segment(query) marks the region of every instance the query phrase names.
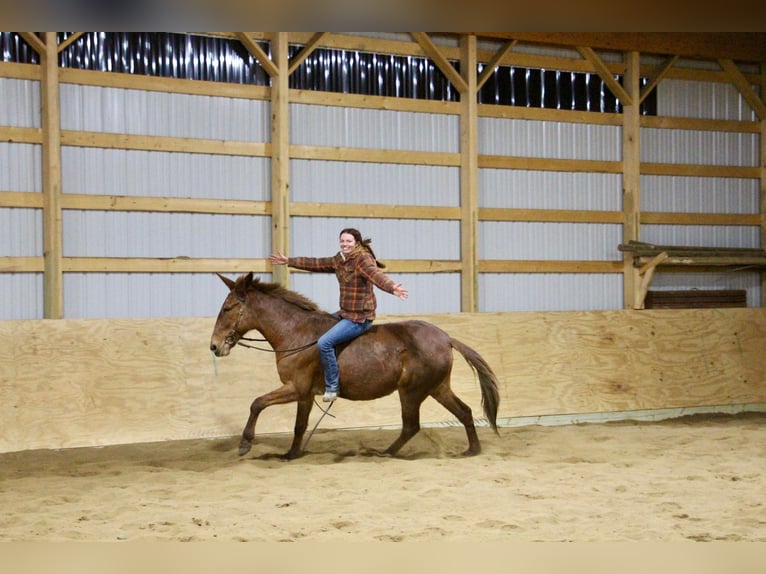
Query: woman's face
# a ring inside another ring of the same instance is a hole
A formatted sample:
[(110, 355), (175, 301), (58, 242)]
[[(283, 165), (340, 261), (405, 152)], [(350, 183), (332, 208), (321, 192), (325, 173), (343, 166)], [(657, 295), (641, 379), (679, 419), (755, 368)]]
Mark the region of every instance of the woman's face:
[(353, 235), (346, 233), (342, 233), (339, 239), (340, 251), (345, 255), (349, 254), (356, 246), (356, 241)]

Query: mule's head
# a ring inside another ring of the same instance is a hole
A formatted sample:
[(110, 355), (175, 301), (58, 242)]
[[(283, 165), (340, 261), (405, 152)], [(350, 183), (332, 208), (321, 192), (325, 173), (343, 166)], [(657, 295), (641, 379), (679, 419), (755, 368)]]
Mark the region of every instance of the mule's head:
[(218, 315), (211, 338), (210, 349), (215, 355), (220, 357), (227, 356), (240, 339), (248, 329), (244, 327), (242, 319), (246, 311), (247, 293), (249, 288), (253, 281), (253, 274), (249, 273), (240, 277), (235, 281), (218, 274), (219, 278), (229, 287), (230, 291), (223, 303)]

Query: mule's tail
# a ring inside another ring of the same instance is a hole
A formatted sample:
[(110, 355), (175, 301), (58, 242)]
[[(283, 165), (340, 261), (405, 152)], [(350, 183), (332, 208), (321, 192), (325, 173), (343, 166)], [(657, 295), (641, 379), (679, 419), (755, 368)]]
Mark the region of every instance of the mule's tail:
[(498, 432), (496, 419), (500, 399), (497, 378), (487, 362), (472, 348), (456, 339), (452, 338), (450, 340), (451, 346), (461, 354), (478, 377), (482, 396), (482, 405), (484, 413), (494, 431)]

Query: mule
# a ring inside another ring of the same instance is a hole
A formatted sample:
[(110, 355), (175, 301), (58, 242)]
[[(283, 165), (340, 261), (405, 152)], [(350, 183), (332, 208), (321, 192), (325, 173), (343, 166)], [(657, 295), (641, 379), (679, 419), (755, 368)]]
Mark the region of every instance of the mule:
[[(470, 407), (455, 395), (450, 385), (454, 349), (461, 354), (478, 377), (484, 413), (495, 433), (499, 396), (497, 378), (487, 362), (473, 349), (434, 325), (418, 319), (374, 325), (363, 335), (336, 349), (340, 374), (339, 397), (353, 401), (378, 399), (397, 391), (400, 399), (402, 426), (400, 436), (381, 454), (393, 456), (420, 430), (420, 406), (431, 395), (464, 425), (469, 445), (463, 455), (477, 455), (481, 449)], [(283, 385), (253, 400), (239, 446), (239, 456), (247, 454), (252, 447), (258, 415), (270, 405), (297, 402), (297, 408), (292, 445), (283, 458), (294, 459), (302, 455), (302, 442), (316, 395), (323, 394), (325, 386), (316, 340), (338, 320), (335, 316), (322, 310), (311, 300), (278, 284), (262, 282), (249, 273), (233, 280), (217, 274), (230, 290), (220, 309), (211, 338), (210, 349), (218, 357), (225, 357), (247, 332), (254, 329), (260, 332), (275, 351), (277, 371)]]

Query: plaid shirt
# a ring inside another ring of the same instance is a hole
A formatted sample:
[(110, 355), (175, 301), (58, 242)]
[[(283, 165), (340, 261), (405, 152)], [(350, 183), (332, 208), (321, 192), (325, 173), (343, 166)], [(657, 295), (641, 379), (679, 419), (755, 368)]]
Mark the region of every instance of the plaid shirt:
[(373, 289), (373, 285), (388, 293), (392, 293), (396, 283), (378, 268), (375, 259), (366, 249), (358, 249), (345, 257), (339, 252), (333, 257), (316, 258), (304, 257), (289, 257), (288, 266), (298, 269), (315, 272), (334, 272), (339, 282), (340, 292), (339, 300), (340, 308), (338, 315), (343, 318), (356, 322), (361, 322), (374, 319), (377, 304)]

